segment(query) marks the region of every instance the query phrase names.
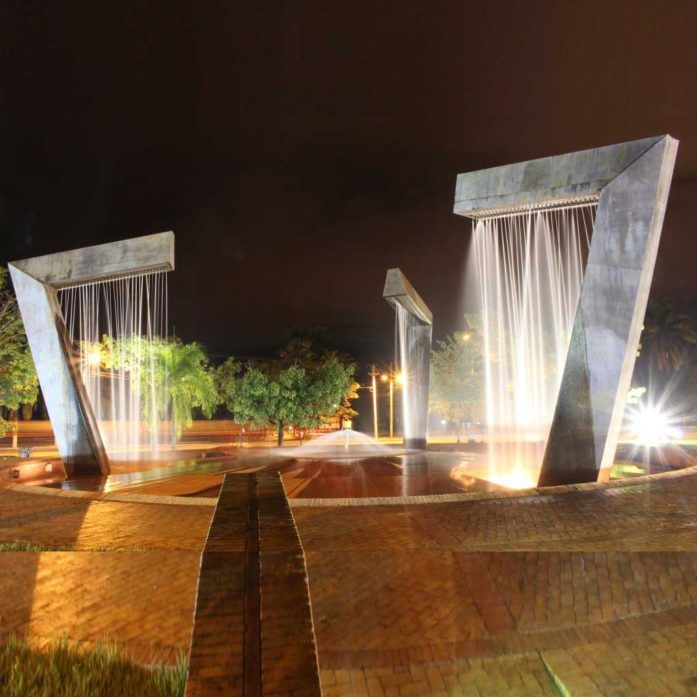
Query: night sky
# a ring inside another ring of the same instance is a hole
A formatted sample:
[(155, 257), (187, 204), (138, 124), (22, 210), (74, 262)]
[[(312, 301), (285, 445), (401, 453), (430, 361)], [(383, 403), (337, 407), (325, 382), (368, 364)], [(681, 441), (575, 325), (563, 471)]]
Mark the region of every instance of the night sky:
[(391, 357), (393, 314), (381, 297), (386, 268), (399, 265), (434, 312), (436, 338), (461, 327), (463, 273), (471, 223), (452, 214), (455, 177), (460, 172), (666, 133), (681, 140), (652, 293), (693, 306), (697, 291), (697, 2), (413, 2), (257, 1), (246, 2), (7, 2), (0, 2), (0, 262), (169, 229), (176, 231), (176, 272), (170, 276), (170, 311), (178, 336), (201, 340), (213, 354), (264, 355), (275, 349), (289, 326), (330, 326), (338, 344), (364, 361)]

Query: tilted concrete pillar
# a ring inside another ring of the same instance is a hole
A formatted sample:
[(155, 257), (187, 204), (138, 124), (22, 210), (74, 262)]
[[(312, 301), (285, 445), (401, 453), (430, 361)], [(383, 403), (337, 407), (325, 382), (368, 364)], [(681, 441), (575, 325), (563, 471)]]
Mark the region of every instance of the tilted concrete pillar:
[(403, 399), (408, 401), (410, 413), (407, 423), (403, 423), (405, 448), (425, 449), (427, 442), (431, 344), (432, 340), (432, 313), (398, 267), (387, 271), (383, 297), (397, 311), (399, 306), (411, 317), (403, 350), (407, 354), (401, 357), (410, 367), (410, 374), (405, 376)]
[(484, 218), (528, 209), (541, 209), (597, 200), (598, 204), (589, 253), (565, 367), (539, 479), (540, 486), (593, 481), (609, 473), (615, 453), (651, 283), (677, 150), (678, 141), (666, 135), (657, 137), (458, 175), (454, 212), (473, 218)]
[(80, 375), (79, 364), (73, 354), (57, 294), (58, 289), (131, 275), (174, 268), (174, 236), (171, 231), (152, 235), (13, 262), (9, 267), (28, 341), (60, 454), (69, 474), (109, 474), (109, 463), (93, 410)]

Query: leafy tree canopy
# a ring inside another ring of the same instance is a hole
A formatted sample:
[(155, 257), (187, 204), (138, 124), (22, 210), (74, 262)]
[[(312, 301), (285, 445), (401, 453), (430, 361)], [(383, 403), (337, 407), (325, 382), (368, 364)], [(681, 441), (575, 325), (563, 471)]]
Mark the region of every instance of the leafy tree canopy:
[(350, 400), (354, 397), (357, 386), (354, 380), (355, 366), (344, 356), (330, 349), (325, 330), (317, 329), (308, 331), (294, 330), (279, 352), (279, 360), (243, 365), (231, 357), (216, 369), (217, 384), (222, 399), (238, 423), (250, 423), (260, 428), (272, 424), (277, 428), (279, 444), (282, 443), (284, 426), (293, 425), (304, 428), (315, 427), (345, 409), (350, 410)]
[(697, 343), (697, 324), (692, 316), (678, 312), (673, 301), (666, 299), (651, 299), (647, 307), (641, 339), (638, 366), (645, 374), (668, 373), (680, 370), (686, 363), (690, 349)]
[(156, 337), (150, 340), (144, 337), (114, 338), (104, 335), (99, 348), (102, 363), (107, 369), (112, 368), (134, 371), (138, 369), (141, 381), (144, 416), (149, 419), (153, 416), (151, 395), (154, 386), (156, 418), (161, 419), (172, 417), (173, 441), (179, 436), (184, 428), (192, 424), (195, 410), (199, 409), (209, 419), (220, 401), (214, 378), (205, 350), (198, 342), (184, 343), (178, 338), (165, 339)]
[[(38, 397), (38, 381), (33, 361), (28, 347), (23, 325), (14, 294), (10, 288), (8, 271), (0, 266), (0, 406), (16, 411), (21, 405), (33, 405)], [(10, 425), (6, 420), (0, 417), (0, 436), (5, 434)]]
[(479, 332), (473, 328), (473, 322), (469, 322), (470, 328), (465, 332), (457, 332), (436, 343), (431, 359), (430, 397), (430, 409), (452, 422), (472, 421), (481, 418), (484, 402), (484, 379), (482, 345)]

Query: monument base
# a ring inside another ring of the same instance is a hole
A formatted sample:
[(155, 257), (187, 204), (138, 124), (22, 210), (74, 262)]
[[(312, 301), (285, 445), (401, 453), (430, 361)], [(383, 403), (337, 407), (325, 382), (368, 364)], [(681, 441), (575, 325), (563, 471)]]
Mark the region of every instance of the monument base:
[(403, 442), (404, 448), (407, 449), (426, 450), (427, 444), (427, 440), (424, 438), (405, 438)]

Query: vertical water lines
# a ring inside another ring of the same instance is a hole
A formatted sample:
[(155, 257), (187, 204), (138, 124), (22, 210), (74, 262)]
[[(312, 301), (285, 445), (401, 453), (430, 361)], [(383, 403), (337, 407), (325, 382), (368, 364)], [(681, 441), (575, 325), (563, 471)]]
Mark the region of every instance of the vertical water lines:
[(144, 445), (152, 452), (157, 451), (160, 441), (160, 420), (166, 417), (165, 411), (168, 404), (166, 371), (157, 351), (167, 337), (167, 273), (159, 271), (79, 285), (61, 290), (59, 296), (67, 330), (86, 390), (95, 414), (103, 441), (111, 459), (129, 459), (140, 455)]
[(470, 267), (477, 276), (485, 358), (485, 389), (488, 439), (490, 444), (490, 475), (492, 479), (503, 479), (528, 468), (539, 469), (555, 406), (581, 288), (583, 269), (593, 223), (595, 203), (581, 206), (536, 211), (530, 210), (475, 221), (472, 247), (473, 263)]

